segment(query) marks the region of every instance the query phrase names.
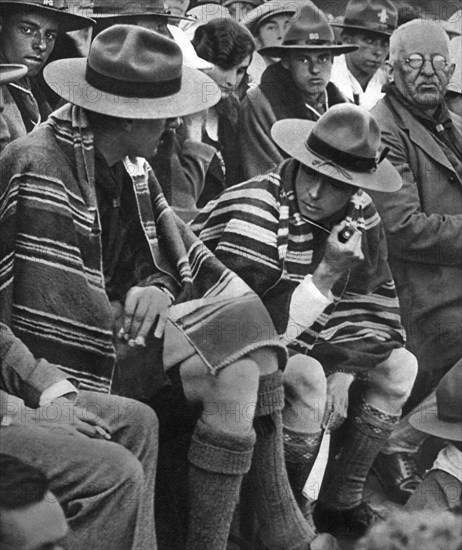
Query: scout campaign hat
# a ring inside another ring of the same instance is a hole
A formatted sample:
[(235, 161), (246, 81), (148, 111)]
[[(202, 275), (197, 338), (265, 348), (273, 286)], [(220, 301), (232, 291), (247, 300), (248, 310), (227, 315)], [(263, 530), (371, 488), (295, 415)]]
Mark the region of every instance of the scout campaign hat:
[(256, 7), (263, 3), (263, 0), (226, 0), (221, 4), (225, 7), (228, 7), (233, 4), (237, 2), (239, 2), (251, 5), (251, 6)]
[(26, 75), (27, 71), (27, 67), (23, 65), (17, 64), (0, 64), (0, 85), (5, 84), (16, 81)]
[(348, 28), (360, 31), (368, 31), (383, 35), (390, 36), (397, 27), (398, 23), (398, 11), (394, 4), (389, 0), (350, 0), (346, 7), (343, 23), (332, 23), (332, 26), (343, 28)]
[(284, 35), (283, 40), (280, 46), (268, 47), (260, 49), (259, 54), (272, 57), (281, 57), (285, 51), (296, 51), (307, 50), (311, 51), (320, 50), (329, 50), (335, 55), (351, 52), (359, 48), (354, 45), (339, 45), (335, 44), (335, 37), (326, 15), (310, 1), (306, 0), (300, 9), (297, 17), (294, 17), (293, 21), (287, 29)]
[(385, 160), (387, 149), (380, 153), (381, 133), (378, 124), (373, 116), (367, 111), (353, 104), (344, 103), (332, 106), (317, 122), (297, 119), (284, 119), (275, 123), (271, 130), (272, 137), (277, 145), (286, 153), (311, 169), (336, 180), (361, 188), (385, 192), (397, 191), (402, 185), (401, 177), (389, 161)]
[(241, 22), (254, 36), (257, 34), (258, 30), (262, 23), (274, 16), (282, 14), (294, 15), (301, 7), (293, 0), (270, 0), (258, 6), (248, 13)]
[(459, 360), (441, 380), (433, 396), (433, 400), (426, 406), (421, 408), (410, 416), (409, 421), (413, 427), (423, 432), (445, 439), (453, 441), (462, 441), (462, 360)]
[(56, 16), (59, 26), (60, 32), (66, 32), (81, 29), (93, 25), (94, 21), (90, 18), (75, 14), (70, 12), (65, 0), (0, 0), (0, 14), (3, 15), (9, 10), (19, 11), (29, 8), (37, 9)]
[(163, 0), (93, 0), (92, 7), (92, 17), (96, 19), (123, 18), (143, 16), (151, 15), (160, 17), (164, 17), (170, 20), (190, 20), (190, 17), (172, 14)]
[(173, 40), (157, 33), (135, 25), (114, 25), (98, 34), (91, 45), (88, 58), (61, 59), (51, 63), (44, 68), (44, 78), (53, 90), (66, 100), (74, 104), (99, 113), (120, 118), (153, 119), (178, 117), (202, 111), (216, 104), (222, 98), (219, 89), (213, 80), (198, 70), (183, 65), (183, 56), (180, 48)]

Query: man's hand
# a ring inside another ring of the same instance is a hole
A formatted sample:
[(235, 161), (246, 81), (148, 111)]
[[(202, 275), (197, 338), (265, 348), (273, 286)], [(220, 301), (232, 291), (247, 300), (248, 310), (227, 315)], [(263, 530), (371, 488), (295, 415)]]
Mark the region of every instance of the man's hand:
[(128, 293), (124, 305), (123, 332), (122, 334), (128, 342), (130, 346), (145, 346), (147, 336), (152, 327), (155, 326), (154, 337), (161, 338), (164, 332), (171, 300), (167, 294), (158, 288), (154, 287), (132, 287)]
[(354, 378), (351, 374), (338, 372), (340, 373), (333, 373), (327, 377), (327, 391), (326, 404), (322, 424), (322, 428), (326, 428), (329, 421), (329, 431), (337, 429), (344, 421), (347, 417), (349, 398), (349, 388)]
[(338, 279), (347, 271), (353, 268), (364, 260), (364, 256), (361, 248), (362, 234), (359, 230), (354, 229), (351, 238), (345, 243), (340, 242), (338, 236), (348, 223), (344, 220), (339, 224), (334, 226), (327, 241), (325, 253), (319, 265), (314, 272), (312, 277), (312, 281), (323, 294), (327, 296), (332, 287)]
[(23, 425), (33, 423), (44, 426), (48, 426), (65, 433), (71, 434), (80, 433), (92, 438), (111, 440), (111, 435), (110, 428), (108, 424), (94, 413), (89, 410), (82, 409), (76, 405), (74, 401), (65, 397), (58, 397), (49, 404), (39, 408), (33, 409), (23, 406), (15, 412), (14, 416), (11, 421), (10, 425)]

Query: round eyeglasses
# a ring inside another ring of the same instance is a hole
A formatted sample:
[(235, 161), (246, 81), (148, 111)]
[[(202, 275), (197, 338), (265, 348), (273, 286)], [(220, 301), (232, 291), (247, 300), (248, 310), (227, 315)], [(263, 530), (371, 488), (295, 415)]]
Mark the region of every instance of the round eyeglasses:
[[(418, 53), (414, 53), (404, 60), (404, 63), (413, 69), (421, 69), (427, 60), (424, 56)], [(448, 63), (446, 59), (442, 54), (436, 54), (431, 57), (430, 61), (435, 71), (436, 70), (443, 70), (447, 68)]]

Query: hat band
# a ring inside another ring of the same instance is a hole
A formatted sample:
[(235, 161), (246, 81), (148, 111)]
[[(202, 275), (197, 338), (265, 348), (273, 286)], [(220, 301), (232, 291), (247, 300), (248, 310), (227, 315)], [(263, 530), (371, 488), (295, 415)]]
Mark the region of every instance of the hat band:
[(368, 29), (379, 32), (386, 30), (388, 31), (392, 31), (396, 28), (396, 24), (390, 23), (382, 23), (378, 21), (374, 22), (357, 19), (348, 18), (343, 21), (343, 25), (346, 26), (358, 27)]
[(323, 40), (319, 39), (307, 40), (300, 39), (298, 40), (289, 40), (285, 41), (280, 45), (283, 46), (326, 46), (326, 48), (335, 45), (333, 41), (329, 40)]
[(91, 68), (87, 63), (85, 79), (88, 83), (99, 90), (110, 94), (136, 98), (158, 98), (172, 95), (180, 91), (182, 79), (181, 75), (176, 78), (159, 82), (138, 82), (121, 80), (104, 75)]
[(369, 172), (375, 170), (377, 166), (377, 162), (376, 158), (362, 157), (345, 152), (333, 147), (311, 132), (306, 142), (306, 146), (310, 151), (323, 158), (326, 158), (334, 162), (345, 169), (357, 172)]

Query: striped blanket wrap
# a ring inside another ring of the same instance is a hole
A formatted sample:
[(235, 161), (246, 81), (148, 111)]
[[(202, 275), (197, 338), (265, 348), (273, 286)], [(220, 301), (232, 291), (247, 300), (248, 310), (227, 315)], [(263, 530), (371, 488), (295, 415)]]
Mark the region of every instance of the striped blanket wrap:
[[(240, 276), (259, 295), (269, 311), (279, 334), (290, 333), (289, 305), (293, 291), (307, 274), (313, 273), (323, 256), (329, 231), (301, 217), (294, 191), (294, 182), (298, 167), (298, 161), (290, 159), (281, 164), (276, 170), (230, 188), (203, 209), (192, 224), (193, 230), (224, 264)], [(311, 327), (307, 328), (289, 344), (289, 352), (309, 355), (318, 359), (327, 372), (349, 372), (366, 376), (369, 369), (387, 359), (393, 349), (404, 345), (405, 334), (400, 321), (399, 304), (394, 283), (387, 261), (387, 248), (381, 220), (369, 196), (363, 192), (354, 194), (351, 200), (363, 207), (358, 227), (362, 234), (362, 248), (365, 258), (362, 263), (344, 275), (333, 287), (334, 302), (326, 308)]]
[[(116, 360), (113, 309), (106, 295), (102, 265), (101, 232), (95, 193), (93, 136), (83, 110), (68, 104), (57, 111), (34, 132), (12, 143), (2, 154), (0, 177), (0, 320), (8, 324), (34, 354), (60, 366), (85, 389), (109, 393)], [(224, 267), (170, 209), (150, 168), (143, 159), (127, 159), (123, 160), (133, 182), (140, 219), (157, 271), (139, 286), (152, 284), (168, 290), (174, 296), (174, 304), (170, 309), (169, 334), (181, 338), (205, 360), (212, 374), (255, 349), (270, 346), (276, 351), (283, 368), (287, 353), (272, 327), (271, 319), (260, 300), (241, 279)], [(175, 342), (165, 345), (175, 354)]]

